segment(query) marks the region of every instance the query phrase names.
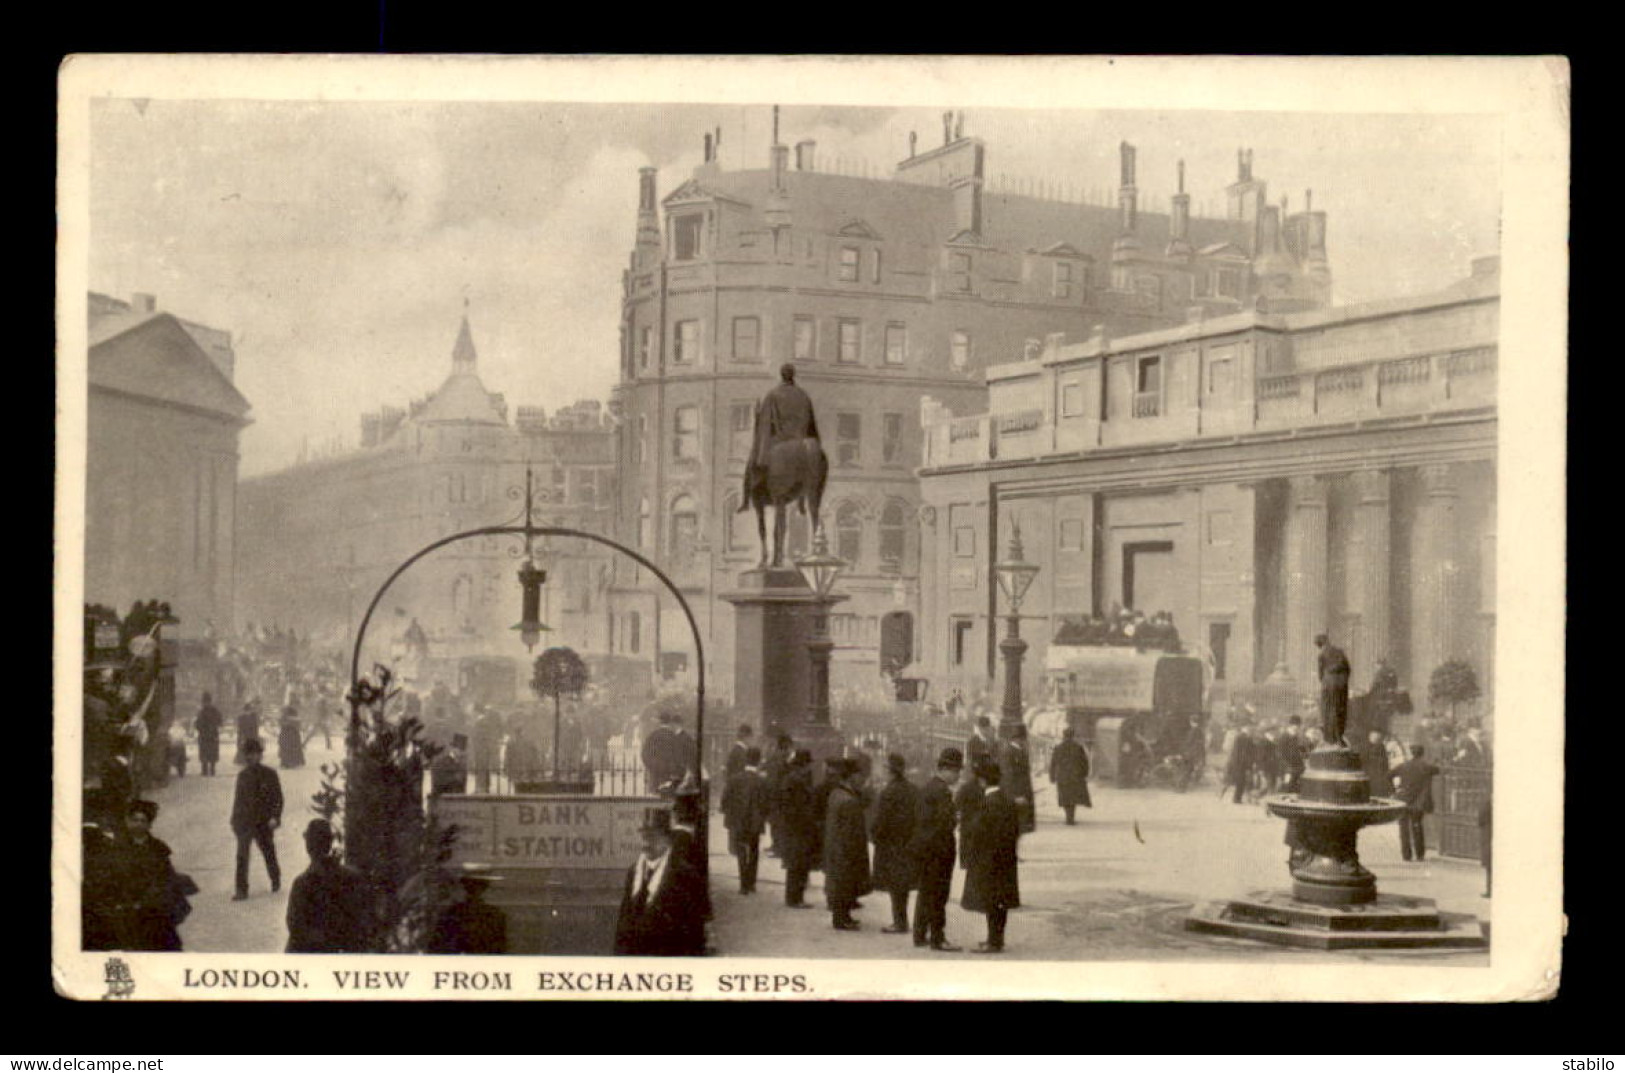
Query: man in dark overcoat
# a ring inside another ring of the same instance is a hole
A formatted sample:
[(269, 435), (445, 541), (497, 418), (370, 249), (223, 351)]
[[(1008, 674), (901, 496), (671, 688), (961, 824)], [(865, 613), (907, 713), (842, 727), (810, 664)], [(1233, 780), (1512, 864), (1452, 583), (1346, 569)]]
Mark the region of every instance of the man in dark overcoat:
[(996, 760), (999, 744), (993, 730), (989, 716), (982, 715), (977, 717), (973, 734), (967, 741), (964, 753), (967, 764), (974, 770), (978, 764)]
[(950, 896), (956, 855), (954, 787), (963, 769), (963, 756), (959, 749), (944, 748), (938, 758), (936, 772), (919, 794), (914, 828), (909, 845), (910, 855), (917, 869), (918, 893), (916, 897), (913, 931), (914, 945), (948, 952), (959, 951), (959, 947), (947, 942), (945, 934), (946, 906)]
[(795, 749), (789, 758), (776, 804), (781, 844), (781, 860), (786, 871), (786, 905), (792, 908), (810, 908), (804, 899), (809, 875), (814, 863), (818, 840), (817, 832), (820, 825), (814, 807), (815, 792), (812, 783), (811, 753), (804, 749)]
[(1379, 729), (1371, 729), (1360, 750), (1363, 770), (1368, 779), (1370, 790), (1374, 796), (1387, 797), (1392, 791), (1392, 784), (1389, 775), (1389, 764), (1387, 752), (1382, 733)]
[(247, 741), (257, 739), (259, 735), (260, 717), (254, 700), (248, 700), (236, 720), (237, 736), (237, 751), (234, 762), (240, 765), (246, 762), (244, 750), (244, 746)]
[(861, 792), (861, 774), (855, 762), (843, 758), (829, 761), (830, 768), (838, 777), (829, 794), (824, 829), (823, 854), (826, 900), (832, 916), (832, 925), (836, 930), (855, 931), (862, 927), (852, 914), (860, 898), (872, 890), (868, 853), (868, 835), (865, 805)]
[(311, 865), (292, 884), (286, 914), (288, 936), (285, 951), (291, 953), (355, 953), (371, 951), (375, 925), (373, 895), (364, 876), (343, 864), (333, 852), (334, 831), (328, 820), (318, 818), (310, 821), (303, 835)]
[(1087, 781), (1090, 774), (1090, 763), (1087, 751), (1075, 738), (1075, 729), (1069, 725), (1062, 730), (1062, 740), (1052, 752), (1049, 776), (1056, 789), (1058, 803), (1064, 812), (1066, 825), (1075, 825), (1075, 810), (1080, 805), (1086, 808), (1093, 808)]
[(1035, 805), (1026, 727), (1019, 724), (1011, 728), (1011, 737), (1001, 745), (998, 754), (998, 765), (1001, 770), (1001, 782), (1004, 792), (1016, 807), (1021, 819), (1021, 828), (1024, 833), (1033, 831), (1036, 827)]
[(640, 857), (628, 870), (616, 927), (614, 950), (616, 955), (689, 957), (702, 955), (705, 943), (701, 890), (705, 882), (673, 848), (671, 813), (663, 808), (649, 809), (640, 830), (644, 843)]
[(273, 893), (280, 889), (280, 872), (273, 835), (280, 823), (284, 801), (279, 779), (275, 771), (262, 763), (264, 748), (258, 738), (249, 738), (242, 746), (245, 767), (238, 773), (230, 824), (237, 841), (234, 901), (246, 900), (248, 896), (248, 870), (251, 845), (259, 845)]
[(1233, 803), (1243, 803), (1243, 797), (1250, 790), (1254, 766), (1253, 758), (1254, 744), (1249, 727), (1244, 724), (1237, 728), (1231, 748), (1226, 770), (1226, 785), (1234, 787)]
[(755, 892), (759, 858), (760, 837), (766, 825), (768, 809), (768, 798), (766, 781), (760, 770), (761, 752), (759, 748), (751, 746), (744, 750), (743, 765), (729, 776), (722, 795), (721, 808), (729, 835), (730, 850), (738, 861), (740, 894), (749, 895)]
[(674, 724), (677, 718), (671, 712), (659, 712), (658, 725), (648, 733), (644, 740), (641, 755), (648, 783), (648, 791), (652, 793), (673, 780), (680, 777), (680, 772), (673, 770), (672, 757), (675, 734)]
[(735, 740), (730, 747), (725, 766), (725, 784), (746, 767), (746, 754), (752, 745), (751, 740), (753, 733), (752, 727), (747, 724), (739, 726)]
[(812, 864), (813, 870), (821, 870), (823, 866), (825, 829), (830, 796), (835, 788), (844, 779), (845, 761), (841, 758), (829, 758), (824, 763), (824, 779), (813, 787), (811, 804), (815, 823)]
[(1425, 759), (1425, 747), (1420, 744), (1412, 744), (1410, 759), (1394, 768), (1390, 773), (1396, 788), (1396, 795), (1406, 806), (1406, 811), (1399, 821), (1402, 858), (1406, 861), (1425, 859), (1425, 841), (1424, 816), (1433, 811), (1432, 782), (1440, 770)]
[(772, 742), (764, 761), (763, 772), (767, 787), (769, 803), (768, 821), (770, 837), (768, 856), (781, 856), (781, 823), (779, 817), (779, 810), (784, 779), (787, 773), (789, 760), (793, 750), (793, 741), (788, 735), (777, 733), (772, 735)]
[(1313, 641), (1319, 652), (1317, 662), (1320, 690), (1320, 709), (1323, 737), (1328, 744), (1335, 747), (1344, 747), (1343, 736), (1348, 716), (1348, 695), (1351, 670), (1349, 661), (1342, 649), (1330, 643), (1327, 634), (1318, 634)]
[(985, 913), (987, 920), (987, 939), (976, 947), (976, 953), (994, 954), (1003, 952), (1008, 911), (1020, 905), (1016, 850), (1021, 831), (1019, 809), (1002, 786), (1000, 768), (985, 764), (975, 776), (984, 785), (985, 792), (968, 837), (969, 864), (961, 905), (968, 911)]
[(887, 758), (888, 783), (878, 795), (871, 835), (874, 845), (872, 877), (875, 888), (889, 892), (892, 906), (892, 923), (881, 930), (890, 935), (909, 932), (908, 905), (909, 891), (916, 886), (918, 869), (910, 854), (910, 844), (915, 826), (919, 792), (906, 778), (906, 760), (901, 754), (892, 753)]
[(205, 776), (212, 776), (216, 773), (219, 751), (220, 730), (223, 722), (223, 717), (213, 703), (210, 693), (203, 693), (200, 710), (194, 721), (194, 729), (197, 735), (201, 773)]

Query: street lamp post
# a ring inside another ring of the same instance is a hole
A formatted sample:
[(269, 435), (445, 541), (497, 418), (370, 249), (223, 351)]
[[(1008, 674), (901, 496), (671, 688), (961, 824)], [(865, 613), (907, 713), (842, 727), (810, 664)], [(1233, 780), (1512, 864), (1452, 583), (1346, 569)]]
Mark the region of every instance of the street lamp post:
[(1015, 738), (1015, 729), (1024, 725), (1021, 680), (1022, 660), (1028, 646), (1020, 637), (1019, 614), (1021, 603), (1039, 570), (1038, 566), (1025, 560), (1018, 524), (1012, 517), (1012, 533), (1005, 560), (995, 564), (994, 570), (999, 586), (1009, 603), (1008, 634), (999, 646), (1005, 661), (1005, 689), (999, 730), (1001, 739)]
[(813, 553), (798, 560), (794, 563), (817, 598), (814, 607), (813, 637), (807, 644), (812, 666), (810, 697), (808, 716), (810, 724), (828, 727), (831, 723), (829, 692), (829, 664), (834, 645), (828, 631), (828, 610), (834, 585), (847, 563), (828, 551), (826, 538), (821, 530), (815, 535)]

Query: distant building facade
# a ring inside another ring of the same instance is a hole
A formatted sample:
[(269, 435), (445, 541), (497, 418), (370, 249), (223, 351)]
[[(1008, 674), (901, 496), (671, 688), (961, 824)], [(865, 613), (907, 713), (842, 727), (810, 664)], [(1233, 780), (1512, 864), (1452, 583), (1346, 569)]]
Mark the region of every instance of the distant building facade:
[[(814, 400), (831, 471), (822, 515), (831, 550), (849, 563), (838, 588), (850, 598), (832, 614), (836, 685), (877, 685), (882, 643), (919, 658), (921, 404), (928, 397), (952, 413), (985, 408), (984, 368), (1053, 335), (1132, 332), (1182, 322), (1193, 307), (1215, 316), (1251, 307), (1263, 296), (1274, 309), (1314, 308), (1329, 295), (1324, 212), (1282, 216), (1244, 155), (1226, 219), (1193, 219), (1182, 182), (1168, 214), (1140, 211), (1133, 146), (1124, 145), (1117, 206), (1076, 204), (990, 190), (984, 142), (961, 134), (962, 117), (948, 116), (939, 148), (910, 153), (887, 179), (861, 178), (821, 171), (814, 142), (780, 145), (776, 128), (767, 168), (724, 172), (708, 133), (704, 164), (659, 202), (654, 168), (641, 171), (635, 242), (623, 283), (620, 382), (613, 401), (624, 473), (616, 523), (622, 538), (668, 569), (697, 610), (715, 689), (732, 682), (733, 610), (718, 599), (758, 557), (755, 517), (737, 511), (755, 404), (789, 360)], [(628, 654), (659, 655), (668, 674), (693, 667), (687, 621), (638, 568), (618, 566), (613, 597), (617, 647)], [(793, 557), (808, 551), (807, 524), (795, 516), (787, 548)]]
[(1351, 657), (1357, 690), (1369, 684), (1377, 660), (1386, 658), (1422, 707), (1432, 669), (1454, 657), (1473, 664), (1487, 695), (1493, 680), (1495, 617), (1496, 463), (1499, 259), (1483, 258), (1464, 282), (1435, 295), (1295, 313), (1240, 312), (1158, 331), (1051, 346), (1030, 360), (989, 368), (990, 411), (962, 418), (927, 404), (922, 489), (924, 672), (941, 689), (979, 690), (1003, 679), (995, 648), (1008, 610), (989, 572), (1006, 553), (1012, 521), (1019, 525), (1026, 558), (1041, 568), (1022, 608), (1027, 697), (1039, 698), (1047, 644), (1066, 619), (1121, 607), (1170, 612), (1182, 638), (1212, 659), (1222, 695), (1269, 679), (1315, 688), (1314, 634), (1326, 631)]
[[(376, 590), (403, 561), (436, 539), (471, 528), (519, 523), (527, 467), (534, 475), (540, 522), (609, 536), (617, 480), (613, 431), (598, 401), (579, 402), (548, 415), (540, 408), (520, 407), (511, 422), (503, 395), (487, 391), (480, 378), (470, 324), (465, 316), (454, 347), (451, 373), (435, 392), (406, 408), (386, 407), (362, 417), (359, 449), (244, 480), (240, 499), (239, 622), (293, 629), (327, 644), (347, 646)], [(527, 655), (512, 627), (520, 619), (519, 538), (503, 536), (459, 542), (433, 553), (404, 573), (387, 592), (368, 629), (376, 658), (401, 658), (409, 637), (435, 657), (506, 654), (522, 659)], [(544, 557), (543, 618), (553, 629), (538, 646), (567, 645), (585, 653), (606, 650), (608, 557), (600, 545), (559, 538), (548, 543)]]
[(187, 639), (231, 631), (232, 626), (239, 435), (249, 421), (250, 404), (233, 384), (235, 357), (229, 332), (188, 321), (158, 310), (153, 295), (135, 295), (130, 302), (91, 292), (88, 307), (88, 390), (85, 523), (85, 600), (114, 607), (122, 616), (135, 600), (166, 599), (181, 622), (168, 635)]

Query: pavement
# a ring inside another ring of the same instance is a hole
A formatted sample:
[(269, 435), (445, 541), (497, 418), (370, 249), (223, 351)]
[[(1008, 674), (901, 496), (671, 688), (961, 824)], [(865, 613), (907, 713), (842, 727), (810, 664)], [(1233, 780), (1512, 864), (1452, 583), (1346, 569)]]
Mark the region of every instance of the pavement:
[[(1268, 815), (1261, 804), (1234, 804), (1209, 783), (1183, 794), (1163, 789), (1119, 790), (1108, 784), (1091, 784), (1094, 809), (1079, 809), (1077, 826), (1067, 826), (1048, 786), (1037, 791), (1038, 830), (1022, 837), (1018, 852), (1023, 906), (1009, 917), (1006, 959), (1081, 960), (1316, 960), (1488, 964), (1483, 952), (1325, 952), (1279, 948), (1247, 940), (1199, 935), (1183, 930), (1184, 914), (1197, 902), (1289, 888), (1283, 821)], [(194, 759), (187, 775), (150, 795), (162, 806), (154, 831), (173, 848), (176, 867), (192, 876), (201, 889), (181, 933), (185, 949), (204, 952), (279, 952), (285, 942), (286, 903), (291, 882), (308, 864), (300, 835), (321, 778), (320, 765), (342, 759), (342, 740), (335, 735), (332, 750), (312, 740), (305, 768), (279, 771), (287, 804), (276, 842), (283, 873), (282, 891), (272, 894), (257, 849), (251, 853), (249, 900), (232, 902), (235, 841), (228, 824), (236, 771), (228, 748), (215, 778), (197, 776)], [(721, 956), (986, 960), (969, 950), (985, 937), (985, 917), (959, 908), (964, 872), (958, 869), (948, 910), (948, 937), (967, 951), (947, 954), (913, 947), (910, 936), (881, 934), (890, 917), (889, 897), (882, 891), (864, 897), (858, 932), (836, 932), (823, 905), (821, 873), (814, 872), (807, 896), (815, 910), (790, 910), (783, 905), (784, 871), (764, 842), (756, 895), (741, 895), (720, 816), (712, 816), (710, 855), (714, 945)], [(1417, 864), (1401, 861), (1395, 825), (1363, 831), (1360, 841), (1361, 861), (1376, 874), (1382, 892), (1435, 899), (1441, 911), (1488, 919), (1490, 902), (1482, 897), (1484, 874), (1477, 862), (1435, 858)]]
[[(1185, 914), (1197, 902), (1290, 887), (1283, 821), (1268, 815), (1262, 804), (1234, 804), (1211, 785), (1182, 794), (1168, 789), (1121, 790), (1092, 783), (1093, 809), (1078, 809), (1077, 826), (1067, 826), (1048, 786), (1038, 791), (1036, 832), (1023, 836), (1018, 849), (1022, 907), (1010, 913), (1004, 959), (1081, 960), (1325, 960), (1488, 965), (1485, 952), (1334, 952), (1295, 949), (1184, 931)], [(783, 867), (763, 851), (755, 895), (738, 894), (737, 869), (718, 816), (712, 826), (711, 851), (714, 944), (721, 955), (986, 961), (970, 949), (986, 938), (985, 916), (958, 907), (965, 871), (957, 870), (946, 930), (949, 941), (967, 949), (951, 954), (913, 947), (910, 934), (886, 935), (879, 930), (890, 923), (890, 897), (882, 891), (864, 897), (859, 932), (835, 931), (823, 903), (820, 873), (814, 873), (807, 897), (818, 910), (790, 910), (783, 905)], [(1376, 874), (1381, 892), (1433, 898), (1441, 911), (1488, 919), (1490, 900), (1482, 898), (1484, 872), (1477, 862), (1435, 859), (1410, 864), (1400, 858), (1397, 826), (1367, 828), (1360, 840), (1361, 862)]]

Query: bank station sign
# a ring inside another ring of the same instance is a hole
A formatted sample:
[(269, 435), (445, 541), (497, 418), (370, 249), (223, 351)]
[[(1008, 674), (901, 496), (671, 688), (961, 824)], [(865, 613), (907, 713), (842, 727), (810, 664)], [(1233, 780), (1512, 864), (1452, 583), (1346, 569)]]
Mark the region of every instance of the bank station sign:
[(661, 803), (658, 799), (632, 797), (445, 795), (435, 800), (434, 809), (442, 825), (456, 825), (457, 831), (450, 863), (484, 863), (503, 868), (537, 868), (616, 869), (628, 867), (636, 861), (642, 848), (641, 828), (646, 809)]

